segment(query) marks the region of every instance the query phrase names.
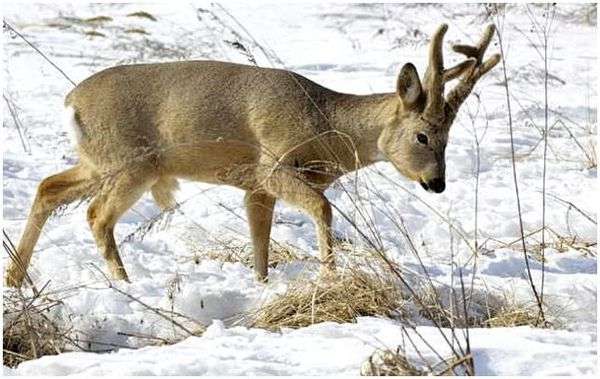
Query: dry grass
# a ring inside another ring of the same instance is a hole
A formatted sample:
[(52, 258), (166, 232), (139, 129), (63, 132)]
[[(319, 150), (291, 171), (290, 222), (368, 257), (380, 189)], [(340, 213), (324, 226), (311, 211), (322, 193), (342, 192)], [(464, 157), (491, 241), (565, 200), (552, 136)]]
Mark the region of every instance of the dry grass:
[(82, 21), (86, 22), (84, 23), (93, 24), (101, 24), (107, 22), (109, 22), (113, 20), (113, 18), (108, 16), (95, 16), (97, 17), (88, 18)]
[(100, 32), (93, 30), (89, 31), (85, 31), (84, 34), (90, 37), (106, 37), (106, 35)]
[(492, 310), (493, 311), (489, 318), (483, 321), (483, 326), (492, 327), (510, 327), (530, 325), (531, 326), (538, 326), (539, 318), (536, 304), (510, 303), (506, 303), (497, 308)]
[[(193, 260), (196, 264), (205, 259), (223, 262), (232, 263), (239, 262), (250, 268), (254, 268), (254, 259), (251, 245), (247, 242), (235, 239), (219, 241), (223, 247), (221, 248), (207, 248), (199, 244), (196, 236), (192, 234), (187, 234), (181, 237), (192, 253)], [(272, 241), (270, 245), (268, 264), (269, 268), (274, 268), (282, 264), (300, 261), (306, 261), (311, 259), (310, 257), (303, 255), (297, 249), (285, 244)]]
[(423, 376), (428, 375), (426, 371), (419, 369), (409, 361), (407, 357), (398, 349), (397, 351), (385, 350), (377, 350), (362, 364), (360, 372), (361, 376)]
[[(597, 244), (595, 240), (584, 239), (570, 231), (569, 234), (562, 234), (547, 225), (546, 230), (553, 238), (547, 237), (544, 245), (539, 238), (535, 238), (537, 233), (541, 232), (541, 228), (528, 234), (527, 236), (531, 242), (527, 243), (528, 252), (532, 257), (540, 262), (544, 262), (543, 250), (550, 248), (555, 249), (557, 252), (562, 253), (575, 250), (587, 256), (596, 256)], [(586, 218), (595, 224), (595, 219), (569, 202), (556, 197), (554, 198), (568, 207), (566, 215), (567, 223), (569, 223), (570, 213), (578, 214)], [(503, 246), (510, 247), (514, 242)]]
[(52, 321), (47, 315), (48, 311), (58, 305), (59, 302), (40, 295), (31, 298), (27, 298), (17, 291), (5, 291), (3, 298), (3, 365), (10, 367), (14, 367), (24, 361), (38, 358), (45, 355), (53, 355), (58, 354), (66, 350), (69, 330)]
[(127, 17), (135, 17), (144, 18), (148, 19), (152, 21), (157, 21), (157, 19), (151, 14), (147, 12), (143, 11), (137, 11), (139, 12), (135, 12), (128, 14), (127, 13)]
[[(10, 367), (15, 367), (24, 361), (36, 359), (46, 355), (54, 355), (73, 350), (109, 352), (122, 347), (130, 348), (130, 344), (124, 345), (96, 340), (92, 332), (91, 336), (87, 331), (77, 330), (70, 326), (56, 320), (49, 314), (50, 310), (61, 305), (61, 302), (50, 297), (40, 294), (29, 297), (24, 296), (19, 290), (9, 290), (4, 292), (3, 303), (4, 307), (3, 314), (4, 321), (3, 330), (3, 365)], [(167, 337), (138, 332), (127, 332), (115, 330), (115, 334), (139, 340), (140, 346), (151, 346), (172, 345), (190, 336), (201, 336), (206, 328), (198, 322), (186, 316), (175, 312), (149, 306), (133, 296), (121, 291), (120, 293), (135, 301), (147, 310), (171, 322), (173, 330), (180, 327), (184, 332), (179, 331), (171, 337)], [(181, 325), (185, 320), (187, 327)]]
[(257, 310), (250, 314), (250, 326), (273, 330), (279, 330), (283, 328), (299, 328), (318, 323), (328, 321), (343, 323), (354, 322), (358, 316), (398, 316), (405, 303), (398, 283), (388, 278), (373, 274), (369, 274), (359, 270), (346, 270), (327, 277), (321, 277), (317, 279), (302, 277), (289, 284), (287, 290), (282, 294), (264, 304)]
[[(301, 255), (293, 248), (284, 244), (279, 243), (275, 244), (272, 243), (269, 252), (268, 267), (274, 268), (282, 264), (284, 264), (299, 261), (304, 261), (310, 258), (302, 255)], [(247, 247), (239, 257), (241, 263), (248, 267), (254, 268), (254, 261), (252, 249), (248, 248)]]
[(71, 28), (72, 25), (64, 23), (58, 22), (51, 22), (53, 21), (43, 24), (46, 26), (51, 28), (66, 29)]
[(419, 309), (421, 315), (428, 319), (434, 319), (441, 327), (455, 327), (459, 328), (470, 327), (510, 327), (526, 325), (541, 326), (536, 304), (519, 301), (512, 295), (505, 293), (501, 295), (495, 295), (488, 291), (474, 290), (470, 295), (466, 294), (465, 299), (468, 310), (465, 321), (462, 295), (458, 289), (453, 296), (439, 294), (439, 290), (435, 293), (429, 286), (418, 291), (420, 300), (426, 309)]
[(589, 139), (584, 147), (584, 148), (586, 152), (585, 157), (586, 155), (586, 167), (589, 169), (597, 168), (597, 153), (596, 140), (594, 139)]
[(60, 16), (59, 19), (63, 20), (71, 24), (87, 26), (99, 26), (104, 24), (104, 23), (113, 21), (113, 18), (106, 16), (97, 16), (89, 18), (85, 18), (64, 16)]
[(427, 367), (419, 368), (409, 360), (406, 354), (398, 347), (395, 352), (389, 349), (382, 350), (378, 349), (362, 364), (360, 371), (361, 376), (450, 376), (467, 374), (460, 368), (466, 361), (473, 358), (469, 355), (461, 358), (453, 357), (441, 360), (432, 366), (424, 361), (423, 362)]
[(132, 34), (136, 34), (149, 35), (149, 34), (145, 29), (139, 28), (133, 28), (125, 30), (125, 33)]
[(534, 258), (542, 263), (543, 259), (542, 254), (542, 247), (555, 249), (557, 252), (562, 253), (573, 250), (577, 251), (588, 256), (595, 256), (596, 252), (597, 242), (593, 241), (587, 241), (577, 236), (566, 236), (556, 235), (554, 240), (544, 245), (540, 243), (532, 244), (529, 251)]
[[(540, 239), (536, 235), (541, 233), (542, 228), (539, 228), (526, 234), (526, 245), (528, 254), (533, 258), (541, 262), (543, 261), (542, 254), (542, 249), (552, 248), (561, 253), (567, 252), (573, 250), (577, 251), (588, 256), (596, 256), (597, 245), (597, 241), (584, 239), (576, 234), (562, 234), (547, 225), (546, 230), (553, 238), (548, 237), (543, 246)], [(578, 214), (586, 218), (596, 225), (596, 221), (589, 214), (576, 207), (573, 203), (564, 200), (555, 196), (554, 199), (568, 207), (565, 216), (568, 222), (570, 217), (570, 213)], [(499, 243), (498, 247), (503, 248), (510, 248), (522, 252), (522, 248), (513, 246), (521, 239), (516, 239), (509, 242), (504, 242), (496, 239), (490, 238), (492, 240)]]

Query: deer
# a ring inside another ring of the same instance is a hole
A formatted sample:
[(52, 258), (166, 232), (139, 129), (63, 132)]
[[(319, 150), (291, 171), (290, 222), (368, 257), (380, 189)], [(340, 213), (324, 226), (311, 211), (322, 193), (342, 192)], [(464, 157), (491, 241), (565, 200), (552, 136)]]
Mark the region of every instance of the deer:
[[(413, 63), (404, 63), (398, 75), (394, 92), (365, 95), (344, 94), (328, 89), (296, 73), (287, 70), (205, 60), (115, 66), (92, 75), (76, 86), (66, 97), (67, 120), (72, 129), (79, 160), (73, 167), (44, 179), (39, 185), (20, 241), (6, 274), (5, 284), (14, 287), (21, 286), (41, 231), (46, 221), (58, 207), (86, 198), (90, 200), (87, 219), (95, 241), (114, 280), (130, 281), (115, 243), (114, 228), (120, 217), (149, 191), (160, 209), (169, 209), (177, 205), (174, 195), (181, 179), (235, 187), (245, 191), (244, 200), (253, 250), (255, 275), (258, 281), (267, 281), (269, 248), (274, 206), (278, 199), (306, 213), (314, 222), (319, 253), (320, 273), (335, 273), (335, 261), (332, 246), (332, 207), (323, 192), (341, 176), (380, 161), (390, 162), (403, 177), (419, 183), (428, 192), (439, 193), (445, 191), (445, 151), (451, 126), (461, 105), (468, 97), (478, 80), (500, 61), (499, 53), (483, 59), (495, 31), (494, 25), (488, 25), (477, 45), (454, 45), (453, 50), (467, 59), (450, 68), (444, 68), (443, 39), (449, 26), (443, 24), (437, 28), (430, 41), (427, 67), (422, 82)], [(459, 82), (445, 95), (445, 84), (454, 79)]]

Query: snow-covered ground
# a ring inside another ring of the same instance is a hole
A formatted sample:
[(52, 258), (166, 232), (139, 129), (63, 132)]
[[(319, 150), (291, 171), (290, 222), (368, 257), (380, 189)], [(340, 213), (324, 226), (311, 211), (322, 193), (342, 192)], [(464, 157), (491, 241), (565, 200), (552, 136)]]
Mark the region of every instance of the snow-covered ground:
[[(209, 2), (172, 4), (38, 4), (6, 3), (4, 17), (77, 82), (104, 68), (125, 63), (210, 58), (248, 63), (247, 58), (227, 42), (239, 39), (203, 9), (213, 12), (237, 31), (260, 65), (286, 67), (334, 90), (359, 94), (393, 91), (400, 66), (409, 61), (425, 71), (428, 37), (442, 21), (450, 25), (445, 45), (447, 67), (462, 58), (450, 51), (450, 42), (475, 43), (489, 19), (482, 5), (429, 5), (320, 3), (224, 3), (225, 10)], [(181, 209), (142, 237), (136, 231), (160, 212), (147, 195), (117, 224), (116, 235), (132, 284), (116, 283), (119, 289), (151, 307), (175, 311), (208, 327), (205, 333), (169, 346), (122, 349), (108, 354), (73, 352), (22, 363), (15, 370), (4, 368), (6, 374), (229, 374), (296, 375), (333, 374), (357, 375), (362, 363), (377, 347), (397, 347), (402, 341), (399, 321), (366, 317), (353, 324), (324, 323), (278, 333), (232, 325), (232, 321), (282, 290), (301, 272), (315, 270), (314, 264), (296, 261), (273, 268), (268, 285), (256, 283), (252, 270), (241, 263), (198, 258), (198, 251), (228, 252), (233, 248), (250, 249), (241, 190), (184, 182), (178, 195)], [(476, 86), (480, 101), (473, 94), (452, 128), (447, 153), (447, 190), (441, 195), (425, 193), (417, 184), (406, 181), (388, 163), (379, 163), (340, 181), (370, 203), (367, 208), (388, 254), (408, 270), (419, 272), (419, 262), (385, 212), (396, 208), (419, 247), (426, 270), (439, 285), (456, 282), (458, 265), (469, 282), (473, 274), (475, 288), (499, 295), (508, 294), (523, 302), (533, 302), (518, 241), (520, 233), (511, 162), (506, 101), (500, 65)], [(597, 172), (585, 159), (595, 141), (598, 61), (596, 20), (583, 5), (559, 5), (550, 42), (549, 79), (550, 126), (548, 155), (546, 224), (557, 234), (575, 241), (574, 246), (596, 241)], [(545, 298), (556, 329), (525, 327), (473, 329), (470, 335), (477, 375), (594, 374), (597, 366), (596, 307), (597, 272), (595, 244), (586, 250), (555, 244), (546, 250)], [(69, 208), (47, 222), (28, 270), (37, 285), (64, 301), (51, 316), (68, 322), (93, 351), (112, 345), (141, 347), (145, 340), (123, 335), (137, 333), (175, 339), (182, 332), (144, 306), (109, 287), (100, 271), (107, 269), (88, 230), (84, 205)], [(23, 143), (4, 101), (3, 138), (3, 229), (17, 243), (39, 181), (72, 165), (77, 158), (61, 125), (62, 102), (73, 85), (17, 37), (4, 32), (4, 94), (16, 108), (24, 133)], [(541, 8), (508, 7), (503, 36), (511, 94), (519, 186), (525, 232), (534, 233), (542, 226), (542, 190), (543, 62), (535, 49), (541, 48), (530, 17), (544, 18)], [(278, 202), (272, 238), (307, 256), (317, 256), (316, 237), (308, 217)], [(482, 247), (475, 273), (470, 250), (441, 218), (450, 219), (472, 244), (474, 237), (476, 150), (474, 130), (481, 142), (478, 202), (478, 240)], [(438, 331), (423, 319), (416, 330), (444, 355), (448, 355)], [(353, 200), (335, 185), (325, 193), (337, 208), (352, 214)], [(351, 224), (337, 217), (333, 227), (336, 235), (360, 242)], [(543, 266), (534, 253), (531, 262), (533, 281), (540, 287)], [(113, 18), (92, 26), (79, 20), (99, 16)], [(143, 10), (155, 16), (157, 20), (126, 15)], [(539, 232), (527, 239), (531, 248), (540, 242)], [(250, 42), (250, 36), (272, 53), (265, 54)], [(566, 202), (571, 203), (594, 219), (593, 223)], [(425, 359), (435, 359), (423, 344)], [(558, 242), (555, 233), (547, 232), (549, 241)], [(409, 357), (418, 358), (414, 349), (408, 349)], [(487, 51), (498, 52), (496, 42)]]

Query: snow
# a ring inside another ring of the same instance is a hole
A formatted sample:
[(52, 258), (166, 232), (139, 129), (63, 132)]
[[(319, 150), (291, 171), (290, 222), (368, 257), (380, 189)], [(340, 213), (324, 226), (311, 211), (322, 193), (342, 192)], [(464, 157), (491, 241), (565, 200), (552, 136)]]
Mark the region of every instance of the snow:
[[(122, 374), (141, 375), (357, 375), (363, 361), (378, 347), (396, 348), (403, 338), (399, 321), (366, 317), (353, 324), (324, 323), (278, 333), (235, 325), (240, 316), (280, 292), (299, 275), (316, 272), (317, 242), (310, 218), (278, 202), (272, 238), (309, 258), (271, 268), (269, 284), (256, 283), (252, 270), (241, 263), (199, 258), (196, 252), (210, 250), (224, 255), (231, 250), (247, 251), (250, 247), (241, 190), (183, 181), (176, 197), (182, 208), (143, 235), (137, 230), (160, 212), (147, 195), (117, 224), (116, 235), (132, 283), (114, 283), (131, 298), (109, 287), (102, 272), (107, 271), (87, 226), (84, 204), (70, 207), (47, 222), (28, 270), (37, 285), (63, 297), (63, 305), (51, 313), (56, 320), (68, 320), (90, 350), (105, 350), (108, 344), (128, 346), (106, 354), (72, 352), (25, 362), (4, 372), (10, 375)], [(467, 113), (478, 113), (475, 95), (463, 107), (451, 131), (447, 152), (447, 190), (441, 194), (430, 194), (400, 176), (389, 163), (381, 162), (345, 178), (325, 193), (334, 205), (361, 225), (366, 224), (355, 211), (354, 200), (361, 198), (388, 254), (413, 274), (423, 271), (390, 217), (401, 215), (421, 252), (424, 266), (440, 288), (456, 281), (459, 266), (468, 281), (475, 274), (475, 288), (497, 294), (511, 293), (522, 301), (533, 302), (519, 241), (519, 226), (512, 174), (506, 103), (501, 68), (496, 68), (475, 87), (482, 103), (473, 128)], [(449, 23), (445, 46), (447, 67), (460, 59), (449, 50), (450, 43), (474, 43), (488, 21), (481, 5), (427, 5), (377, 4), (252, 2), (223, 4), (241, 24), (288, 68), (330, 88), (343, 92), (362, 94), (393, 91), (401, 64), (411, 61), (424, 73), (428, 38), (439, 23)], [(78, 82), (104, 68), (118, 64), (183, 59), (220, 59), (247, 63), (246, 57), (222, 41), (236, 39), (205, 13), (196, 14), (196, 7), (214, 11), (235, 26), (216, 5), (201, 3), (90, 4), (13, 2), (4, 5), (5, 18)], [(563, 201), (571, 203), (595, 219), (598, 189), (596, 168), (588, 168), (581, 146), (595, 145), (597, 89), (597, 28), (582, 21), (583, 5), (560, 4), (550, 52), (550, 120), (546, 223), (555, 231), (546, 237), (555, 241), (554, 233), (581, 241), (596, 241), (597, 226)], [(544, 295), (549, 304), (561, 308), (556, 330), (525, 327), (470, 329), (476, 372), (480, 375), (592, 375), (597, 373), (596, 324), (597, 263), (594, 255), (568, 247), (559, 251), (554, 245), (546, 250)], [(9, 111), (3, 113), (3, 228), (15, 243), (19, 240), (39, 181), (74, 164), (77, 158), (67, 133), (61, 128), (64, 97), (72, 85), (19, 38), (11, 38), (4, 32), (4, 93), (15, 105), (27, 139), (24, 149)], [(509, 7), (503, 36), (507, 49), (507, 68), (511, 86), (518, 179), (525, 232), (534, 232), (541, 227), (542, 151), (539, 128), (543, 128), (543, 65), (532, 43), (537, 41), (524, 5)], [(146, 334), (181, 340), (186, 334), (133, 298), (153, 307), (186, 315), (177, 319), (187, 327), (207, 326), (205, 333), (167, 346), (145, 346), (144, 341), (117, 332)], [(483, 245), (473, 273), (470, 249), (443, 220), (448, 218), (472, 244), (474, 234), (476, 153), (475, 132), (481, 142), (478, 200), (478, 242)], [(445, 356), (450, 354), (438, 331), (425, 320), (418, 321), (416, 330)], [(101, 15), (114, 18), (101, 26), (50, 27), (48, 23), (70, 23), (64, 17), (88, 18)], [(335, 212), (333, 229), (336, 236), (361, 244), (354, 227)], [(537, 286), (541, 284), (542, 262), (530, 259), (532, 276)], [(140, 9), (157, 16), (158, 22), (125, 16)], [(272, 65), (260, 50), (248, 44), (261, 66)], [(103, 38), (82, 34), (92, 29), (107, 35)], [(132, 28), (144, 28), (149, 35), (124, 32)], [(425, 359), (435, 360), (433, 353), (421, 345)], [(539, 232), (528, 243), (540, 242)], [(497, 44), (490, 45), (489, 53), (498, 50)], [(345, 252), (337, 252), (341, 263)], [(351, 197), (340, 188), (350, 189)]]
[[(386, 320), (364, 317), (355, 324), (322, 323), (299, 329), (274, 333), (259, 329), (249, 329), (242, 327), (226, 328), (221, 321), (215, 320), (201, 338), (192, 336), (174, 346), (148, 347), (135, 350), (122, 349), (118, 353), (94, 354), (76, 352), (44, 357), (34, 361), (24, 362), (19, 366), (18, 373), (24, 375), (34, 375), (43, 371), (47, 375), (77, 374), (82, 375), (340, 375), (356, 375), (359, 369), (359, 363), (366, 359), (370, 351), (378, 347), (390, 347), (402, 338), (398, 325)], [(578, 357), (596, 353), (590, 336), (584, 333), (541, 330), (528, 327), (472, 330), (473, 350), (477, 375), (526, 375), (534, 372), (538, 375), (573, 375), (594, 373), (595, 368), (593, 360), (581, 362)], [(442, 346), (443, 342), (434, 327), (418, 327), (417, 331), (435, 345)]]

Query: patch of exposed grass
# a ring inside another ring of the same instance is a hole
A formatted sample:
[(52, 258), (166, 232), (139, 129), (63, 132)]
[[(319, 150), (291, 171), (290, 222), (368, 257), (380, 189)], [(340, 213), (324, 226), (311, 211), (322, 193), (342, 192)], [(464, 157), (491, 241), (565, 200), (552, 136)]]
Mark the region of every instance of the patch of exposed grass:
[[(254, 268), (254, 259), (252, 249), (248, 247), (240, 249), (231, 249), (215, 250), (211, 249), (195, 252), (194, 259), (198, 264), (201, 259), (207, 259), (231, 263), (239, 262), (250, 268)], [(284, 245), (271, 246), (269, 253), (268, 266), (274, 268), (281, 264), (297, 261), (306, 260), (306, 258), (298, 255), (294, 250)]]
[(446, 359), (441, 360), (432, 366), (424, 362), (427, 367), (417, 367), (408, 357), (405, 352), (398, 347), (395, 351), (388, 349), (377, 349), (362, 365), (360, 371), (360, 376), (436, 376), (459, 375), (466, 374), (462, 366), (467, 361), (473, 358), (470, 355), (460, 358), (454, 356)]
[(131, 28), (125, 30), (125, 33), (132, 34), (137, 34), (148, 35), (151, 33), (148, 33), (145, 29), (141, 28)]
[(51, 28), (55, 28), (63, 30), (66, 29), (71, 28), (71, 25), (59, 22), (49, 22), (44, 25)]
[(106, 35), (100, 32), (93, 30), (89, 30), (91, 31), (85, 31), (84, 34), (91, 37), (106, 37)]
[(15, 367), (23, 361), (40, 358), (45, 355), (56, 355), (66, 350), (69, 330), (52, 321), (47, 315), (48, 311), (59, 304), (59, 302), (40, 295), (29, 298), (22, 295), (20, 291), (10, 290), (3, 293), (3, 365), (10, 367)]
[(356, 318), (360, 316), (380, 316), (397, 317), (405, 303), (398, 283), (392, 279), (372, 274), (368, 274), (360, 270), (347, 269), (331, 276), (316, 279), (302, 276), (289, 284), (285, 292), (264, 304), (249, 315), (250, 326), (273, 330), (279, 330), (283, 328), (298, 328), (322, 322), (329, 321), (341, 323), (355, 322)]
[(597, 146), (594, 139), (589, 139), (585, 145), (585, 149), (587, 153), (586, 156), (586, 165), (588, 169), (590, 169), (597, 168), (598, 164), (597, 163)]
[(97, 16), (89, 18), (72, 17), (66, 16), (62, 16), (59, 18), (72, 24), (92, 26), (96, 26), (101, 25), (107, 22), (113, 21), (112, 17), (106, 16)]
[(361, 365), (360, 376), (423, 376), (427, 375), (427, 372), (418, 368), (398, 349), (397, 351), (385, 350), (377, 350)]
[(539, 321), (538, 313), (535, 304), (530, 305), (522, 304), (506, 304), (494, 310), (493, 315), (488, 319), (483, 321), (483, 325), (489, 327), (510, 327), (531, 325), (532, 326), (536, 326)]
[[(254, 256), (251, 244), (237, 239), (220, 239), (223, 248), (207, 248), (201, 245), (196, 238), (196, 234), (186, 234), (182, 236), (183, 241), (191, 251), (193, 256), (193, 261), (197, 264), (206, 259), (223, 262), (232, 263), (239, 262), (250, 268), (254, 268)], [(304, 255), (297, 249), (287, 244), (271, 241), (268, 260), (268, 267), (274, 268), (282, 264), (300, 261), (304, 261), (312, 259)]]
[(143, 11), (137, 11), (139, 12), (135, 12), (127, 14), (127, 17), (136, 17), (148, 19), (152, 21), (157, 21), (157, 19), (151, 14), (147, 12)]
[(442, 296), (438, 289), (437, 294), (429, 287), (419, 291), (420, 300), (426, 309), (420, 309), (420, 314), (427, 319), (434, 319), (441, 327), (455, 327), (459, 328), (470, 327), (510, 327), (528, 325), (537, 327), (541, 325), (536, 304), (519, 301), (513, 296), (507, 294), (497, 295), (488, 291), (474, 290), (469, 297), (468, 292), (465, 299), (468, 311), (468, 316), (465, 321), (463, 301), (460, 289), (450, 300), (448, 296)]
[(89, 18), (82, 20), (86, 23), (91, 24), (101, 24), (107, 22), (113, 21), (113, 18), (112, 18), (108, 16), (97, 16), (95, 17)]

